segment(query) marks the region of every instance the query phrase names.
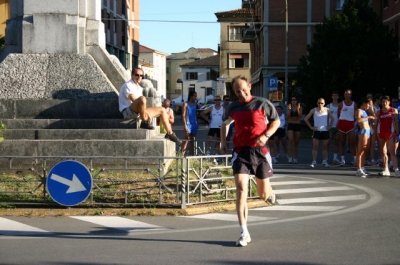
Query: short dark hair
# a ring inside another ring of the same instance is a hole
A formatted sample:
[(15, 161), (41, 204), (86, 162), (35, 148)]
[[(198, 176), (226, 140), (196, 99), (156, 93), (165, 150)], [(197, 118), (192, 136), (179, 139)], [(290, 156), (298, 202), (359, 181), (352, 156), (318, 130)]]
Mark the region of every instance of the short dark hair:
[(189, 91), (188, 97), (188, 101), (194, 94), (197, 94), (197, 92), (192, 90), (193, 91)]
[(241, 75), (234, 77), (231, 82), (232, 86), (239, 80), (243, 80), (247, 82), (248, 82), (248, 80), (244, 75)]
[(135, 67), (133, 70), (132, 68), (131, 75), (134, 75), (136, 70), (141, 70), (144, 76), (144, 70), (143, 69), (139, 67)]

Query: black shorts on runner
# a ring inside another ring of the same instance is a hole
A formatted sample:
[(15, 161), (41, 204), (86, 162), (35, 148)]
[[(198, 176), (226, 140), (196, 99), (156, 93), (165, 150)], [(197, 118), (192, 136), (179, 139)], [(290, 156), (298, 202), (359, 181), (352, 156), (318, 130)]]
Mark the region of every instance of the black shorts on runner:
[(329, 131), (314, 131), (312, 137), (314, 139), (322, 140), (326, 140), (330, 139), (330, 135)]
[(235, 147), (232, 157), (232, 168), (234, 174), (250, 174), (255, 176), (260, 179), (264, 179), (272, 176), (273, 173), (272, 168), (271, 157), (266, 147), (257, 146), (259, 147)]
[(208, 136), (212, 136), (212, 138), (215, 134), (219, 139), (220, 135), (220, 130), (222, 129), (218, 128), (210, 128), (208, 132)]

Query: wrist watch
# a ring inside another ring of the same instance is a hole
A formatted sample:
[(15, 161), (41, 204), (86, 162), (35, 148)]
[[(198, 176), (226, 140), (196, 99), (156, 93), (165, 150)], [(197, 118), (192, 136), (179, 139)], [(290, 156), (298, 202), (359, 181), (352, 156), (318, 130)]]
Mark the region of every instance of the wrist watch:
[(272, 135), (268, 133), (267, 132), (265, 136), (268, 138), (272, 137), (270, 136)]

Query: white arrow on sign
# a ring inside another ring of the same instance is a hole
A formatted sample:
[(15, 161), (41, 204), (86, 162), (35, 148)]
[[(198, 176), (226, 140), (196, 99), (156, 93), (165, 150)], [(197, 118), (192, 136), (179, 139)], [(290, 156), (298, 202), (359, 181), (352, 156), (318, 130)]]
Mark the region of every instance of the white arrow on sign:
[(55, 174), (52, 174), (50, 178), (51, 179), (58, 182), (66, 185), (70, 187), (69, 188), (66, 193), (72, 193), (76, 192), (85, 191), (86, 189), (79, 179), (77, 178), (75, 174), (73, 174), (73, 179), (71, 180), (67, 179)]

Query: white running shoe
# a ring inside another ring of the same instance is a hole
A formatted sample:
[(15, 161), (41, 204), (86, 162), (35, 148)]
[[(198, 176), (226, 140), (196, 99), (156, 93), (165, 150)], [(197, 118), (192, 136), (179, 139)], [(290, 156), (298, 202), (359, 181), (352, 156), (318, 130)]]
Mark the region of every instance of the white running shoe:
[(340, 161), (336, 158), (332, 160), (332, 164), (334, 164), (339, 165), (340, 163)]
[(275, 192), (272, 192), (271, 196), (268, 197), (266, 201), (272, 204), (275, 204), (276, 202), (276, 196)]
[(341, 160), (340, 165), (341, 167), (345, 166), (345, 160)]
[(298, 162), (296, 158), (293, 158), (293, 163), (295, 164), (299, 163)]
[(292, 157), (289, 157), (288, 159), (288, 163), (293, 163), (293, 161)]
[(329, 167), (329, 165), (327, 161), (325, 160), (323, 160), (322, 165), (325, 167)]
[(367, 174), (361, 169), (362, 170), (357, 170), (356, 175), (357, 176), (364, 178), (367, 178)]
[(238, 240), (236, 242), (236, 246), (242, 246), (242, 247), (246, 246), (251, 242), (251, 238), (250, 235), (245, 235), (242, 233)]
[(310, 165), (311, 168), (315, 168), (316, 164), (317, 164), (315, 160), (313, 161), (312, 162)]
[(390, 176), (390, 171), (386, 170), (383, 171), (378, 173), (380, 176)]
[(368, 171), (363, 167), (361, 168), (364, 173), (368, 175), (370, 175), (370, 172)]

